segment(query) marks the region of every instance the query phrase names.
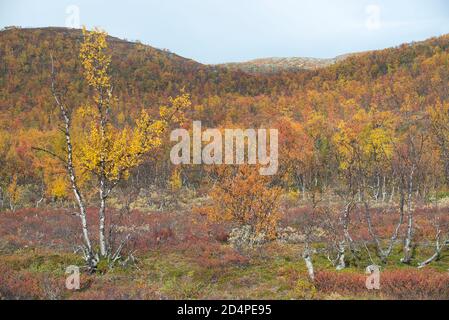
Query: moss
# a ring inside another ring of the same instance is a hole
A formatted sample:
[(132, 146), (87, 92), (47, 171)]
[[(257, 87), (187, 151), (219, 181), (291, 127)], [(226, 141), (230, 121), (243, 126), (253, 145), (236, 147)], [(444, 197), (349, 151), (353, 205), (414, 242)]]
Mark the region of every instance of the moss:
[(1, 259), (1, 264), (9, 266), (12, 270), (19, 271), (25, 270), (28, 271), (42, 273), (49, 273), (55, 275), (64, 275), (67, 267), (71, 265), (76, 265), (80, 266), (83, 265), (83, 260), (78, 256), (74, 254), (64, 253), (50, 253), (46, 251), (41, 251), (32, 249), (28, 250), (17, 251), (13, 254), (7, 255), (3, 255)]
[(316, 298), (318, 293), (313, 283), (306, 279), (300, 278), (296, 283), (296, 284), (291, 293), (291, 299), (307, 300), (311, 300)]
[[(85, 287), (83, 294), (94, 294), (95, 290), (107, 289), (112, 286), (117, 294), (135, 292), (137, 298), (141, 292), (155, 292), (157, 297), (176, 299), (313, 299), (321, 298), (332, 299), (375, 298), (379, 296), (369, 292), (363, 295), (347, 293), (335, 295), (319, 292), (307, 278), (307, 271), (300, 254), (302, 250), (301, 246), (287, 245), (272, 245), (259, 252), (253, 253), (246, 265), (228, 263), (218, 268), (211, 268), (196, 262), (191, 251), (149, 252), (138, 257), (138, 265), (125, 268), (119, 266), (109, 271), (107, 261), (100, 261), (99, 272), (88, 277), (94, 285)], [(18, 251), (13, 254), (0, 255), (0, 266), (19, 272), (29, 272), (38, 276), (45, 274), (55, 278), (63, 276), (68, 265), (83, 265), (83, 260), (78, 255), (44, 250), (27, 249)], [(333, 273), (337, 276), (344, 275), (350, 278), (364, 276), (365, 269), (371, 262), (366, 250), (361, 252), (358, 265), (352, 264), (344, 270), (337, 272), (324, 255), (317, 254), (312, 257), (316, 272), (327, 271)], [(387, 264), (382, 266), (382, 271), (406, 269), (416, 270), (416, 262), (428, 257), (434, 249), (430, 247), (416, 251), (413, 263), (410, 267), (399, 262), (402, 255), (401, 246), (396, 246)], [(426, 268), (446, 273), (448, 258), (447, 252), (444, 252), (440, 261), (436, 261)]]

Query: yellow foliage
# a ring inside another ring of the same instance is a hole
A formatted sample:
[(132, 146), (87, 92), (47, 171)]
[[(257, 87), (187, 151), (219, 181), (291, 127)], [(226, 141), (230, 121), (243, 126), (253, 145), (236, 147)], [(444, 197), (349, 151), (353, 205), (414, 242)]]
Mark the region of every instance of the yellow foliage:
[(52, 181), (49, 187), (49, 192), (50, 196), (60, 199), (66, 198), (68, 194), (67, 191), (68, 190), (67, 185), (67, 181), (62, 176), (58, 176), (57, 178)]
[(170, 105), (169, 107), (165, 106), (160, 107), (159, 112), (161, 119), (168, 123), (175, 123), (181, 125), (185, 122), (185, 115), (183, 111), (190, 109), (192, 104), (191, 105), (190, 95), (186, 93), (182, 90), (180, 95), (174, 98), (170, 97), (169, 101)]
[(352, 118), (347, 121), (341, 121), (338, 126), (337, 131), (333, 137), (333, 142), (340, 160), (340, 169), (345, 170), (355, 163), (367, 165), (372, 161), (378, 163), (384, 160), (392, 159), (395, 135), (395, 116), (390, 112), (379, 112), (374, 109), (369, 112), (361, 109), (356, 112)]
[(97, 123), (92, 120), (90, 131), (86, 134), (80, 147), (80, 164), (82, 168), (97, 175), (104, 174), (109, 181), (115, 181), (128, 178), (129, 170), (141, 164), (143, 160), (143, 156), (161, 145), (161, 136), (166, 127), (166, 122), (162, 120), (153, 121), (146, 111), (142, 111), (140, 118), (136, 122), (136, 127), (132, 129), (127, 127), (121, 130), (113, 127), (112, 125), (108, 124), (103, 136)]
[(328, 126), (328, 122), (326, 119), (325, 115), (319, 112), (312, 112), (309, 117), (307, 123), (306, 121), (307, 134), (313, 139), (315, 139), (323, 135), (323, 129), (327, 128)]
[[(87, 129), (79, 134), (78, 153), (77, 164), (83, 169), (84, 175), (92, 174), (98, 178), (105, 179), (113, 184), (123, 179), (127, 179), (131, 169), (136, 167), (144, 161), (144, 156), (161, 146), (163, 134), (167, 129), (170, 123), (175, 122), (180, 123), (184, 121), (183, 111), (191, 106), (190, 96), (184, 92), (178, 97), (170, 99), (170, 105), (161, 107), (159, 111), (160, 119), (153, 119), (146, 111), (142, 110), (133, 127), (126, 126), (122, 129), (114, 127), (110, 122), (109, 115), (111, 104), (114, 100), (111, 91), (111, 82), (108, 73), (111, 57), (106, 54), (107, 44), (106, 40), (107, 34), (98, 30), (90, 32), (83, 29), (84, 41), (81, 47), (80, 56), (84, 70), (84, 75), (89, 85), (93, 88), (95, 108), (87, 104), (78, 109), (78, 113), (87, 125)], [(119, 120), (124, 124), (124, 114), (119, 112)]]
[(23, 188), (19, 186), (17, 180), (18, 180), (17, 175), (14, 175), (10, 183), (7, 188), (8, 196), (11, 203), (14, 206), (19, 203), (20, 199), (22, 198), (23, 192)]
[(441, 141), (447, 141), (449, 138), (449, 103), (444, 103), (438, 102), (434, 106), (427, 108), (427, 113), (431, 121), (433, 131)]
[(181, 171), (178, 169), (176, 169), (172, 174), (170, 180), (170, 185), (172, 192), (175, 192), (182, 188), (182, 184)]
[(106, 42), (107, 35), (104, 31), (96, 30), (89, 32), (84, 28), (83, 29), (84, 42), (81, 45), (80, 56), (84, 70), (84, 75), (86, 80), (90, 86), (98, 90), (108, 91), (111, 87), (110, 80), (108, 73), (108, 69), (111, 61), (111, 57), (105, 53), (105, 49), (107, 49), (107, 40)]

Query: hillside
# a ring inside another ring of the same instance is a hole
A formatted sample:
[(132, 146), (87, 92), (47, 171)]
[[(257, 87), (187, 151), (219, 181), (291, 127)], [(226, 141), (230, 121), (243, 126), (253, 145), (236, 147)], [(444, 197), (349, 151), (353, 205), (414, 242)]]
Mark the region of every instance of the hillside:
[[(124, 118), (129, 119), (142, 107), (151, 108), (167, 101), (168, 97), (178, 94), (182, 87), (191, 94), (194, 103), (200, 105), (191, 115), (212, 125), (219, 125), (224, 122), (239, 122), (260, 124), (286, 114), (290, 115), (299, 120), (304, 118), (304, 114), (313, 110), (322, 110), (329, 114), (339, 113), (346, 100), (368, 109), (372, 106), (385, 110), (397, 110), (407, 101), (413, 100), (417, 108), (424, 108), (438, 99), (448, 100), (447, 84), (449, 80), (447, 62), (449, 47), (449, 35), (425, 41), (382, 50), (341, 57), (324, 63), (331, 65), (312, 70), (291, 70), (279, 66), (277, 72), (251, 74), (232, 68), (204, 65), (169, 52), (138, 43), (134, 43), (109, 37), (114, 87)], [(50, 54), (54, 56), (60, 86), (68, 88), (68, 99), (75, 105), (79, 105), (87, 93), (82, 79), (78, 53), (81, 36), (80, 30), (57, 28), (41, 28), (37, 29), (13, 29), (0, 32), (0, 128), (11, 130), (34, 127), (43, 130), (52, 129), (55, 118), (54, 106), (50, 94)], [(298, 65), (302, 59), (276, 60), (278, 66), (290, 61), (292, 65)], [(308, 60), (309, 64), (316, 60)]]
[[(14, 118), (32, 118), (25, 121), (33, 121), (35, 126), (37, 121), (49, 125), (49, 119), (38, 119), (43, 117), (42, 112), (49, 113), (53, 107), (49, 94), (50, 80), (50, 56), (53, 55), (60, 85), (70, 87), (69, 94), (71, 100), (76, 104), (86, 93), (82, 86), (83, 81), (78, 57), (79, 45), (82, 38), (81, 30), (61, 28), (49, 28), (27, 29), (14, 28), (0, 31), (0, 112), (11, 111)], [(169, 52), (138, 43), (134, 43), (109, 36), (108, 40), (112, 57), (112, 70), (115, 91), (123, 103), (136, 107), (149, 106), (165, 101), (167, 97), (176, 95), (183, 87), (195, 97), (200, 97), (228, 92), (237, 92), (241, 94), (257, 94), (262, 85), (252, 84), (254, 79), (239, 72), (234, 72), (218, 67), (207, 66)], [(1, 118), (6, 119), (8, 115)]]

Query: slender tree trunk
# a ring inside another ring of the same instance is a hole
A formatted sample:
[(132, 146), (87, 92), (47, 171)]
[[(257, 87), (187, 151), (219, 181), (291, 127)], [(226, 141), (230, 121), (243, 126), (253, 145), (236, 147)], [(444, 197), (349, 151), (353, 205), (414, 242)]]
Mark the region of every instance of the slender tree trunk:
[(374, 229), (372, 222), (371, 215), (369, 207), (367, 200), (363, 199), (364, 198), (362, 195), (362, 199), (364, 207), (365, 214), (365, 218), (367, 222), (368, 228), (369, 233), (376, 246), (377, 253), (379, 257), (383, 260), (384, 259), (384, 255), (382, 250), (380, 241), (375, 232)]
[(391, 194), (390, 197), (389, 202), (393, 202), (395, 193), (395, 187), (393, 183), (392, 188)]
[(40, 203), (42, 203), (44, 199), (44, 197), (42, 197), (36, 202), (36, 206), (34, 207), (39, 208)]
[(438, 226), (438, 228), (437, 233), (435, 241), (435, 252), (431, 257), (424, 261), (419, 264), (418, 267), (419, 269), (423, 268), (432, 262), (439, 259), (441, 255), (442, 247), (440, 243), (441, 231)]
[(3, 189), (0, 185), (0, 209), (3, 209), (4, 205), (4, 194)]
[(82, 228), (83, 238), (85, 246), (85, 253), (87, 262), (90, 268), (94, 268), (96, 265), (96, 260), (94, 256), (90, 239), (88, 228), (87, 217), (87, 213), (83, 198), (79, 188), (77, 184), (77, 180), (73, 163), (73, 150), (71, 141), (70, 130), (70, 119), (67, 114), (64, 107), (60, 107), (64, 118), (65, 126), (65, 132), (67, 152), (67, 169), (71, 183), (72, 189), (73, 191), (80, 210), (80, 216)]
[(413, 186), (414, 168), (412, 168), (409, 178), (408, 196), (407, 203), (407, 212), (408, 216), (407, 221), (407, 230), (405, 242), (404, 247), (404, 256), (401, 260), (401, 262), (406, 264), (410, 263), (412, 254), (412, 248), (413, 226), (413, 221), (412, 202)]
[(306, 244), (303, 254), (303, 258), (305, 262), (308, 273), (310, 280), (314, 281), (315, 279), (314, 268), (311, 255), (311, 251), (308, 244)]
[(94, 257), (88, 229), (87, 217), (87, 213), (83, 198), (79, 188), (78, 189), (77, 180), (73, 164), (73, 153), (70, 132), (70, 121), (64, 110), (63, 112), (65, 120), (65, 125), (67, 153), (67, 171), (68, 171), (73, 191), (80, 210), (80, 216), (82, 227), (83, 237), (86, 248), (88, 255), (88, 262), (91, 264)]
[[(107, 242), (106, 244), (105, 226), (106, 200), (108, 196), (108, 192), (106, 190), (106, 171), (105, 156), (103, 150), (100, 154), (101, 157), (100, 162), (100, 169), (101, 167), (99, 186), (100, 205), (99, 214), (99, 235), (100, 253), (103, 258), (107, 257), (108, 253)], [(109, 107), (108, 103), (103, 98), (104, 91), (101, 89), (99, 93), (100, 97), (98, 104), (98, 109), (100, 116), (100, 133), (104, 145), (107, 135), (106, 131), (108, 119)]]
[(338, 244), (338, 263), (336, 267), (337, 272), (346, 268), (345, 255), (345, 251), (344, 240), (343, 242)]
[(306, 192), (305, 181), (306, 180), (302, 179), (302, 185), (301, 183), (302, 193), (302, 198), (304, 202), (306, 199)]
[(40, 202), (41, 204), (44, 200), (45, 194), (44, 183), (42, 180), (41, 185), (41, 197), (36, 203), (36, 208), (39, 208)]
[(106, 257), (108, 252), (107, 248), (105, 232), (105, 221), (106, 201), (106, 197), (104, 187), (104, 181), (101, 182), (100, 193), (100, 199), (99, 220), (99, 237), (100, 249), (100, 253), (102, 257)]
[(404, 220), (404, 211), (405, 199), (404, 190), (402, 186), (400, 194), (400, 214), (399, 221), (391, 238), (390, 241), (388, 248), (383, 252), (383, 256), (385, 260), (389, 257), (394, 247), (394, 245), (399, 235), (399, 232)]
[(446, 152), (445, 154), (446, 156), (444, 160), (445, 164), (445, 176), (446, 184), (448, 184), (449, 186), (449, 152)]
[(376, 184), (374, 188), (375, 192), (374, 193), (374, 197), (377, 202), (379, 200), (380, 190), (380, 177), (378, 173), (376, 176)]
[(106, 211), (107, 199), (111, 191), (107, 185), (105, 175), (105, 168), (103, 163), (102, 166), (102, 170), (103, 174), (102, 174), (100, 179), (99, 194), (100, 199), (99, 218), (99, 235), (100, 255), (104, 258), (108, 257), (111, 253), (109, 249), (110, 249), (106, 235)]
[(71, 126), (71, 120), (68, 111), (63, 103), (59, 98), (55, 88), (55, 82), (54, 78), (55, 76), (53, 59), (51, 56), (52, 72), (51, 90), (56, 103), (59, 107), (64, 124), (64, 132), (66, 144), (66, 153), (67, 157), (66, 162), (66, 167), (71, 184), (72, 189), (80, 211), (79, 215), (80, 217), (83, 237), (85, 258), (88, 266), (91, 270), (96, 267), (97, 260), (93, 252), (89, 234), (87, 219), (87, 212), (83, 197), (77, 183), (77, 179), (73, 162), (73, 149), (70, 130)]
[(338, 244), (338, 263), (336, 267), (337, 271), (346, 268), (345, 255), (345, 244), (352, 254), (355, 254), (355, 250), (353, 244), (353, 240), (349, 232), (350, 214), (354, 203), (351, 200), (345, 207), (343, 215), (341, 221), (343, 229), (344, 237), (344, 241)]
[(344, 236), (348, 246), (351, 248), (352, 248), (353, 240), (349, 232), (349, 225), (350, 215), (351, 209), (353, 205), (353, 202), (351, 202), (345, 206), (345, 208), (343, 218), (342, 220)]

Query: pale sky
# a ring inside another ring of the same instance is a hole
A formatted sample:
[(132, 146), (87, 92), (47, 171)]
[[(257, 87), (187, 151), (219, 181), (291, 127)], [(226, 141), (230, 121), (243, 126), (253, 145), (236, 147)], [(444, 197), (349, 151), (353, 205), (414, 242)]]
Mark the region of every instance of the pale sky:
[(96, 26), (104, 29), (113, 36), (139, 41), (158, 48), (166, 48), (177, 54), (204, 63), (216, 63), (242, 61), (265, 57), (290, 57), (294, 56), (326, 58), (346, 53), (385, 48), (407, 42), (423, 40), (430, 37), (449, 33), (449, 1), (442, 0), (260, 0), (58, 0), (0, 0), (0, 28), (13, 25), (27, 27), (61, 26), (78, 27), (84, 25), (90, 28)]

